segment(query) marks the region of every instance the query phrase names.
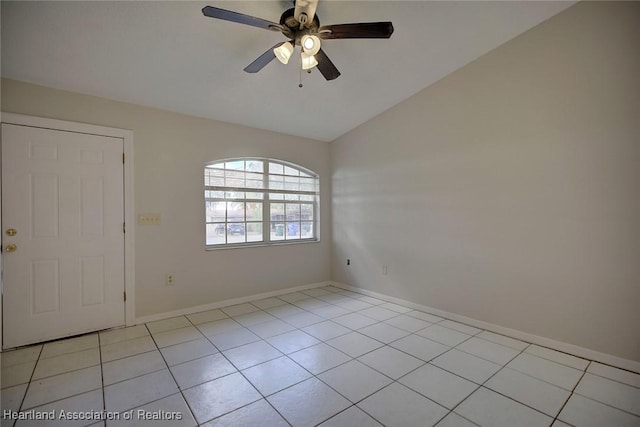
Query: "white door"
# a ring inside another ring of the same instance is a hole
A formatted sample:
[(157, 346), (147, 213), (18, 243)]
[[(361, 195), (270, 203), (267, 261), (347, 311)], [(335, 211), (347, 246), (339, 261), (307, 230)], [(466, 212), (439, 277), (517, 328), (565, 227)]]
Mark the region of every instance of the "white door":
[(123, 139), (18, 125), (2, 124), (3, 329), (3, 348), (9, 348), (125, 324), (124, 287), (124, 252)]

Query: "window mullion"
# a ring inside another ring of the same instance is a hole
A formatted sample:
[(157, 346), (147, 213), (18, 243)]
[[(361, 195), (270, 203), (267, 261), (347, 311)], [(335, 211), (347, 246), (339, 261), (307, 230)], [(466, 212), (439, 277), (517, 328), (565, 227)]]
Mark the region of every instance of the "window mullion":
[(319, 217), (318, 219), (319, 202), (318, 198), (316, 195), (316, 199), (312, 206), (313, 216), (313, 220), (312, 224), (313, 230), (313, 238), (318, 239), (319, 239)]
[(268, 168), (268, 163), (266, 160), (263, 169), (263, 210), (263, 241), (266, 243), (270, 243), (270, 231), (271, 227), (270, 210), (269, 184), (268, 177), (269, 179)]

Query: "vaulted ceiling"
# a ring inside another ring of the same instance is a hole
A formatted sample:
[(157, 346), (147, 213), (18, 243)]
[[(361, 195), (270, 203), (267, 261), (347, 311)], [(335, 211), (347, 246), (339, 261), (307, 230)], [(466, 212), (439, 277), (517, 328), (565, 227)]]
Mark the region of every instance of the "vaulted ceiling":
[(295, 56), (287, 66), (275, 60), (257, 74), (244, 73), (243, 68), (273, 45), (285, 39), (280, 33), (204, 17), (201, 10), (207, 4), (278, 22), (282, 12), (294, 3), (284, 1), (178, 1), (87, 1), (1, 2), (2, 23), (2, 76), (56, 88), (325, 141), (331, 141), (414, 94), (466, 64), (570, 6), (575, 2), (553, 1), (353, 1), (320, 0), (317, 11), (321, 24), (384, 21), (392, 21), (396, 31), (389, 40), (326, 40), (323, 49), (342, 73), (338, 79), (327, 82), (317, 70), (301, 76), (304, 87), (299, 88), (300, 68)]

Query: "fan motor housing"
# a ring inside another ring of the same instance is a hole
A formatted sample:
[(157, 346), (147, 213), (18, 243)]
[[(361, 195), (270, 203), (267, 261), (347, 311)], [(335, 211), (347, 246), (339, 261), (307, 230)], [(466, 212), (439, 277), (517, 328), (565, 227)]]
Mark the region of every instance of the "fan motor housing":
[[(299, 30), (300, 26), (300, 22), (294, 16), (295, 11), (294, 7), (285, 11), (281, 16), (280, 20), (280, 24), (285, 26), (295, 31)], [(319, 19), (315, 13), (313, 20), (304, 24), (304, 28), (308, 31), (309, 30), (316, 30), (320, 27)]]

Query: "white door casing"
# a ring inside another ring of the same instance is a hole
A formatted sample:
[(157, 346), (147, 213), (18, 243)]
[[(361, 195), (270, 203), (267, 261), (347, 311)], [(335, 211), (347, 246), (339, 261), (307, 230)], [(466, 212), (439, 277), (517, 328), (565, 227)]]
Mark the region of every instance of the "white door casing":
[[(50, 120), (19, 117), (30, 122), (46, 122), (47, 127), (26, 126), (22, 124), (8, 124), (3, 114), (2, 140), (3, 348), (8, 348), (133, 323), (132, 272), (132, 236), (125, 235), (126, 216), (132, 217), (132, 210), (125, 207), (131, 189), (125, 182), (128, 170), (123, 166), (123, 153), (131, 149), (130, 132)], [(10, 228), (18, 232), (12, 237), (7, 234)], [(128, 299), (125, 310), (125, 290), (129, 291)], [(50, 125), (57, 125), (65, 130), (52, 129)], [(8, 252), (9, 245), (15, 245), (15, 250)], [(80, 132), (67, 130), (80, 127)]]

